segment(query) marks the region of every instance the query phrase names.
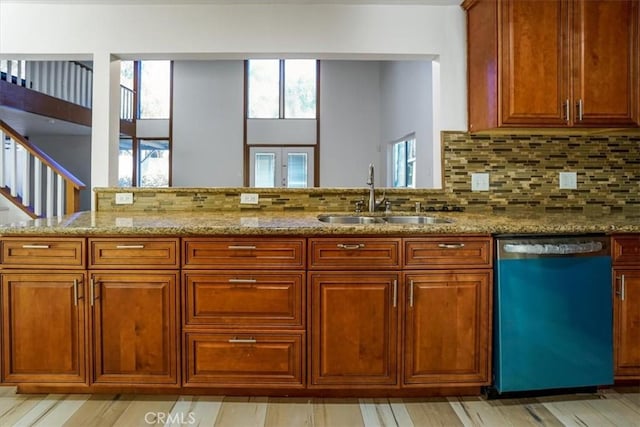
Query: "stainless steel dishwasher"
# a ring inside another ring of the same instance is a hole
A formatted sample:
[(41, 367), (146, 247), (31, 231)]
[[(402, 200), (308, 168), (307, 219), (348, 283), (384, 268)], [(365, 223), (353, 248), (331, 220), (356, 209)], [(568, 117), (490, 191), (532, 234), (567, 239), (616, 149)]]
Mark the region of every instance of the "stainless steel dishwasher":
[(612, 277), (609, 238), (602, 235), (576, 236), (498, 236), (496, 243), (494, 318), (494, 382), (489, 394), (494, 396), (509, 392), (516, 392), (584, 388), (613, 383), (612, 290)]

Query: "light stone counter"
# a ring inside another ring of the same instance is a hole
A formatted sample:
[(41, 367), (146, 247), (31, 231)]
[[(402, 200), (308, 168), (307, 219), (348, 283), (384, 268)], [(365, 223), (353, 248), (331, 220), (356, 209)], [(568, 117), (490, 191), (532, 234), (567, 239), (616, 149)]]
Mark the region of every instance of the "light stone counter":
[(413, 235), (436, 234), (530, 234), (623, 233), (627, 232), (640, 233), (640, 213), (619, 213), (590, 215), (569, 213), (542, 213), (530, 212), (497, 214), (493, 213), (441, 212), (424, 214), (451, 219), (453, 223), (419, 225), (405, 224), (382, 224), (358, 225), (329, 224), (317, 221), (318, 212), (266, 212), (262, 213), (226, 212), (119, 213), (115, 212), (92, 212), (86, 211), (58, 218), (28, 221), (0, 226), (0, 236), (37, 235), (76, 236), (115, 236), (134, 235), (138, 236), (253, 235), (296, 235), (300, 236), (323, 235)]

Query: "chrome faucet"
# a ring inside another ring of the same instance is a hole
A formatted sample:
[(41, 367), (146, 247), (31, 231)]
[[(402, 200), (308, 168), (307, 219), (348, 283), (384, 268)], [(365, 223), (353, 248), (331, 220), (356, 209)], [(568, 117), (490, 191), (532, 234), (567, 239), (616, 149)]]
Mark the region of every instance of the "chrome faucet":
[(374, 164), (370, 162), (369, 168), (369, 172), (367, 181), (367, 185), (370, 187), (369, 192), (369, 212), (375, 212), (377, 208), (387, 201), (384, 195), (381, 200), (377, 201), (375, 198), (374, 174)]

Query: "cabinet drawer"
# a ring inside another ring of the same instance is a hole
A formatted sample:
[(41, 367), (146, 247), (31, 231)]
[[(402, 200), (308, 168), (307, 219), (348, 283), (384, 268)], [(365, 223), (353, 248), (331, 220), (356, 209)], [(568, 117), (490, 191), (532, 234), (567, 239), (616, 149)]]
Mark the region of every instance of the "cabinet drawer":
[(179, 258), (178, 253), (179, 239), (121, 238), (116, 239), (108, 238), (89, 238), (89, 268), (161, 268), (174, 269), (179, 268)]
[(184, 238), (183, 243), (183, 267), (190, 268), (230, 269), (236, 268), (247, 269), (280, 268), (305, 268), (305, 239), (255, 238)]
[(287, 334), (283, 333), (244, 332), (211, 334), (186, 332), (185, 337), (185, 350), (186, 368), (185, 387), (193, 386), (197, 387), (218, 385), (225, 386), (285, 385), (302, 388), (304, 383), (304, 332)]
[(616, 265), (635, 265), (640, 266), (640, 234), (631, 235), (615, 236), (612, 239), (612, 262)]
[(492, 238), (444, 237), (426, 237), (424, 238), (408, 238), (404, 240), (405, 252), (405, 268), (431, 269), (452, 268), (490, 268), (492, 264)]
[(304, 327), (303, 301), (305, 301), (304, 272), (261, 272), (249, 271), (199, 272), (186, 272), (183, 277), (183, 294), (185, 303), (184, 326), (205, 325), (215, 325), (219, 327), (237, 327), (241, 326), (264, 327)]
[(315, 269), (365, 269), (370, 270), (396, 268), (401, 267), (401, 240), (397, 238), (350, 238), (323, 238), (309, 239), (309, 250), (310, 268)]
[(72, 268), (85, 269), (85, 239), (81, 238), (13, 238), (7, 237), (2, 240), (2, 268), (22, 268), (26, 267), (31, 268), (66, 269)]

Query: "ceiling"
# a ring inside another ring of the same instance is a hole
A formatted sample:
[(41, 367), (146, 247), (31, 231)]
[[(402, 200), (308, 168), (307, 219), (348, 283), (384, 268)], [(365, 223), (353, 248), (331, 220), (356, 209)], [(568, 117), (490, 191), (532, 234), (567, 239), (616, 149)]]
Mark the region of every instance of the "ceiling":
[(9, 124), (15, 130), (23, 136), (46, 135), (91, 135), (91, 127), (79, 125), (34, 114), (14, 109), (4, 106), (0, 106), (0, 119)]

